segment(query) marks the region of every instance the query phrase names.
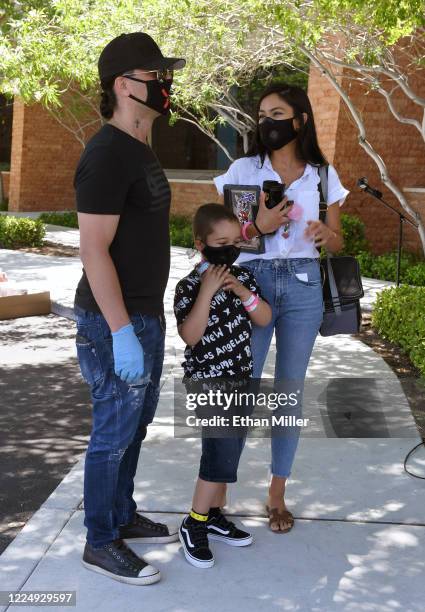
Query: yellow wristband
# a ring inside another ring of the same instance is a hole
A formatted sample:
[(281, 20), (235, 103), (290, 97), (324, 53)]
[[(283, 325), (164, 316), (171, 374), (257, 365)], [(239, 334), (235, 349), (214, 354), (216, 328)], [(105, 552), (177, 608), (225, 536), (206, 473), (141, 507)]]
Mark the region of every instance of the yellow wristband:
[(208, 513), (207, 515), (199, 514), (192, 510), (190, 512), (190, 516), (196, 520), (201, 521), (207, 521), (208, 519)]

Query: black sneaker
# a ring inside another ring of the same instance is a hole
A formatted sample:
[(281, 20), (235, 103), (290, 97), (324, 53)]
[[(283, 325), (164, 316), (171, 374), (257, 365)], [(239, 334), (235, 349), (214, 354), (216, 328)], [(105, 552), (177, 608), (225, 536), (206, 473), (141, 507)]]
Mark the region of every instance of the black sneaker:
[(125, 583), (137, 585), (147, 585), (159, 581), (161, 576), (159, 570), (148, 564), (141, 558), (136, 555), (121, 539), (116, 539), (110, 543), (106, 544), (100, 549), (96, 549), (86, 542), (82, 562), (83, 565), (88, 569)]
[(131, 540), (131, 542), (150, 543), (168, 543), (178, 541), (178, 529), (169, 527), (164, 524), (155, 522), (135, 512), (132, 523), (119, 527), (119, 538), (126, 540)]
[(214, 557), (210, 549), (209, 549), (206, 524), (202, 522), (189, 520), (186, 516), (179, 529), (179, 538), (183, 546), (184, 553), (187, 561), (196, 567), (203, 568), (208, 568), (214, 566)]
[(246, 546), (251, 544), (253, 540), (252, 535), (236, 527), (236, 525), (232, 522), (227, 520), (225, 516), (221, 513), (208, 519), (207, 524), (208, 539), (212, 540), (218, 540), (232, 546)]

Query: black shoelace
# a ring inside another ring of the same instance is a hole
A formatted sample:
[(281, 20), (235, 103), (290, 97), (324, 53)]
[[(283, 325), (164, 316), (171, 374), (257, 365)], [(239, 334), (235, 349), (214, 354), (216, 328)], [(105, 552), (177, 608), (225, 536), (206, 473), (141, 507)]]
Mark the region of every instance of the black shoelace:
[(145, 526), (148, 527), (153, 530), (158, 532), (163, 531), (166, 529), (166, 525), (161, 523), (156, 523), (146, 517), (136, 514), (135, 516), (134, 523), (141, 526)]
[[(122, 539), (119, 539), (114, 541), (115, 549), (121, 552), (121, 555), (113, 555), (117, 560), (121, 562), (121, 558), (133, 571), (139, 571), (145, 567), (146, 563), (135, 554), (125, 543)], [(105, 548), (109, 549), (111, 545), (105, 545)], [(112, 548), (112, 554), (114, 552)]]

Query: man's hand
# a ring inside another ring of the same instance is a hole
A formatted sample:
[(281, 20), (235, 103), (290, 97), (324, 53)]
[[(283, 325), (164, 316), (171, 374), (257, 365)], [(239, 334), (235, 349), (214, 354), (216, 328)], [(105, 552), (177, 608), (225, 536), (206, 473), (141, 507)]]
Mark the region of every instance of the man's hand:
[(201, 291), (204, 292), (211, 297), (222, 287), (224, 282), (231, 273), (226, 265), (221, 265), (219, 266), (210, 264), (206, 271), (202, 274), (201, 281)]
[(142, 378), (144, 370), (144, 354), (143, 349), (134, 331), (133, 325), (131, 323), (112, 333), (113, 343), (114, 367), (115, 374), (128, 384), (133, 384), (137, 382)]

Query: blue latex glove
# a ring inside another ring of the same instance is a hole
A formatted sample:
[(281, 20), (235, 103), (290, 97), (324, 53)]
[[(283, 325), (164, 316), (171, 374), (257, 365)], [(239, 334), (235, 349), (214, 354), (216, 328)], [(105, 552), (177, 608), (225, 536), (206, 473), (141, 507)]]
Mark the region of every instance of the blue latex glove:
[(140, 380), (144, 371), (144, 351), (134, 331), (133, 325), (131, 323), (112, 333), (113, 344), (114, 368), (115, 374), (121, 378), (125, 382), (129, 384), (134, 384)]

